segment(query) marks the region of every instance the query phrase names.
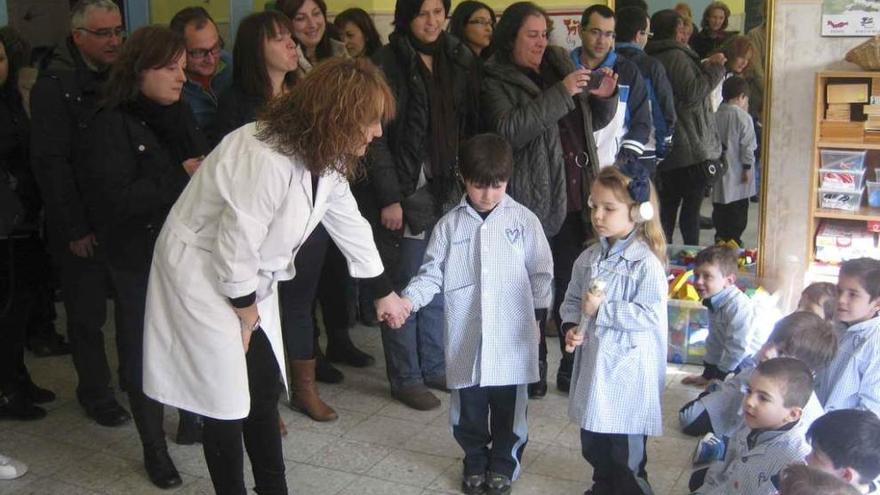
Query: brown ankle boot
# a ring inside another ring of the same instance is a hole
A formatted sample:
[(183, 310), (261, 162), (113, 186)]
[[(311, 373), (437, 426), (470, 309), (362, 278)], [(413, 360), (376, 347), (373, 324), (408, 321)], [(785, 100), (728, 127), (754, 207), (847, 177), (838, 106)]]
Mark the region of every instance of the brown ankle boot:
[(307, 415), (315, 421), (323, 422), (336, 420), (338, 416), (336, 412), (320, 399), (315, 381), (315, 359), (309, 360), (291, 360), (292, 377), (291, 384), (292, 388), (291, 407)]

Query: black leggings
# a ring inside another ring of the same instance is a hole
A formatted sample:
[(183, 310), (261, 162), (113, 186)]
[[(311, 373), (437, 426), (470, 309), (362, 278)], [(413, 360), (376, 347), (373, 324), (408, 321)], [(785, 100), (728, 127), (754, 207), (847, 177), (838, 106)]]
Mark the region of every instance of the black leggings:
[(267, 337), (260, 328), (252, 336), (246, 358), (250, 397), (250, 413), (245, 419), (223, 420), (204, 417), (203, 436), (203, 449), (215, 491), (219, 495), (245, 495), (247, 491), (244, 483), (242, 437), (250, 459), (255, 482), (254, 492), (261, 495), (284, 495), (288, 493), (286, 483), (277, 406), (279, 390), (280, 372)]

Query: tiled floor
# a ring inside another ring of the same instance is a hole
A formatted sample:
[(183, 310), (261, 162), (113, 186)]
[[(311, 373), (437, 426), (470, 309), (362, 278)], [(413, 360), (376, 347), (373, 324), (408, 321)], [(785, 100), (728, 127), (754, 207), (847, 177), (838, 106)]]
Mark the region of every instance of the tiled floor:
[[(351, 332), (358, 345), (377, 356), (378, 365), (362, 370), (343, 368), (347, 377), (342, 385), (321, 385), (321, 395), (339, 412), (340, 420), (327, 424), (316, 423), (282, 404), (278, 406), (290, 432), (283, 442), (290, 492), (298, 494), (402, 494), (458, 493), (461, 469), (461, 451), (449, 433), (447, 418), (448, 395), (443, 395), (443, 408), (427, 412), (413, 411), (391, 400), (387, 388), (378, 329), (358, 327)], [(75, 374), (69, 357), (29, 359), (28, 365), (36, 382), (55, 391), (60, 398), (49, 406), (49, 417), (37, 422), (0, 421), (0, 452), (21, 459), (30, 465), (30, 472), (20, 480), (0, 482), (0, 494), (60, 494), (64, 495), (173, 493), (179, 495), (213, 493), (200, 446), (178, 446), (169, 439), (169, 450), (185, 482), (181, 488), (166, 492), (153, 488), (144, 472), (139, 442), (133, 423), (119, 428), (104, 428), (88, 420), (74, 399)], [(530, 440), (524, 454), (523, 473), (514, 488), (514, 494), (580, 494), (589, 486), (590, 468), (580, 456), (578, 429), (566, 419), (567, 398), (553, 388), (546, 398), (529, 402)], [(648, 473), (657, 495), (688, 493), (689, 458), (695, 442), (677, 431), (676, 408), (697, 394), (677, 383), (685, 370), (678, 366), (669, 366), (664, 401), (665, 437), (649, 439)], [(552, 380), (559, 354), (556, 340), (550, 339)], [(176, 412), (167, 412), (166, 430), (176, 431)]]

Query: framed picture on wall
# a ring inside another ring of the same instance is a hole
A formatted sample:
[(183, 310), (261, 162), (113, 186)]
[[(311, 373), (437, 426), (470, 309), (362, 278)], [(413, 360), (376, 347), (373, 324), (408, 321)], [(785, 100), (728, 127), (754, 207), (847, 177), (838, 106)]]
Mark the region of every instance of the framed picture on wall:
[(822, 36), (871, 36), (880, 34), (880, 1), (876, 0), (823, 0), (822, 15)]

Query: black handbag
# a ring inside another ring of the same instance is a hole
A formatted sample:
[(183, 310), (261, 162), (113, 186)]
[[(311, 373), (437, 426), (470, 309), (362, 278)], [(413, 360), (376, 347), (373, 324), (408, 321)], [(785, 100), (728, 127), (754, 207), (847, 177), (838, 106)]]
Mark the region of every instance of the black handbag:
[(725, 174), (728, 168), (728, 164), (723, 153), (718, 159), (709, 159), (702, 162), (698, 165), (699, 171), (707, 186), (711, 186), (717, 183)]

